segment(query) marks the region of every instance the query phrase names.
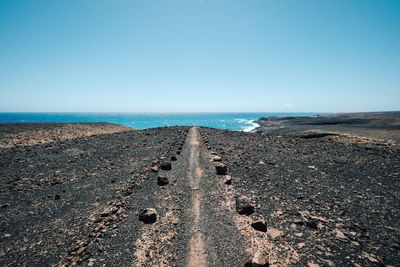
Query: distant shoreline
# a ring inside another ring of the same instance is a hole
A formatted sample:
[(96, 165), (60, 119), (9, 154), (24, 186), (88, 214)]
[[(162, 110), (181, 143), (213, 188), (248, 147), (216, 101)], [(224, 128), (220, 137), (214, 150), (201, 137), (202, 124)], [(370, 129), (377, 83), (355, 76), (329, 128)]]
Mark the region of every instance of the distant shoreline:
[(55, 123), (102, 122), (106, 122), (113, 123), (136, 129), (145, 129), (169, 126), (200, 126), (238, 131), (252, 131), (259, 125), (255, 122), (261, 117), (270, 116), (274, 117), (279, 116), (305, 116), (314, 115), (317, 113), (197, 113), (165, 114), (158, 113), (150, 114), (96, 113), (6, 113), (0, 113), (0, 123), (16, 123), (20, 122), (29, 123), (41, 123), (48, 122)]
[(259, 118), (256, 122), (261, 126), (253, 131), (275, 136), (287, 136), (305, 138), (315, 138), (329, 135), (336, 136), (340, 135), (361, 138), (365, 138), (377, 141), (398, 143), (400, 140), (400, 111), (392, 111), (390, 112), (375, 112), (353, 113), (345, 113), (327, 114), (315, 116), (293, 116), (269, 117)]

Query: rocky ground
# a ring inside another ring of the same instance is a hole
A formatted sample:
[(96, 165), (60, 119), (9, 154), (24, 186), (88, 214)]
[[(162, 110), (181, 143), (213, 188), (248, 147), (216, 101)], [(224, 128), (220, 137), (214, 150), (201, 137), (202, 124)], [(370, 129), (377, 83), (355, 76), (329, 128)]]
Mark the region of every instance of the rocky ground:
[[(293, 132), (268, 120), (264, 120), (265, 124), (255, 133), (234, 132), (207, 128), (170, 127), (139, 131), (131, 130), (113, 133), (101, 133), (91, 136), (79, 136), (67, 140), (52, 138), (49, 142), (34, 144), (18, 139), (26, 140), (26, 128), (35, 133), (35, 125), (9, 125), (14, 141), (9, 141), (10, 135), (0, 134), (1, 142), (9, 145), (0, 149), (0, 266), (7, 266), (291, 266), (399, 266), (400, 231), (399, 200), (400, 152), (395, 133), (379, 139), (366, 130), (344, 132), (328, 123), (330, 134), (318, 134), (305, 126), (293, 126)], [(53, 132), (58, 125), (47, 124), (38, 128), (42, 133)], [(329, 131), (319, 124), (318, 133)], [(299, 120), (298, 118), (284, 118), (276, 121)], [(82, 126), (95, 128), (102, 125), (91, 124)]]
[(344, 113), (332, 114), (308, 117), (281, 117), (261, 118), (257, 121), (261, 126), (257, 130), (269, 135), (279, 136), (280, 135), (305, 138), (310, 138), (327, 135), (334, 136), (343, 142), (360, 143), (368, 143), (381, 144), (385, 145), (390, 144), (400, 143), (400, 112), (382, 112), (360, 113)]
[(132, 129), (124, 126), (108, 123), (37, 123), (33, 124), (27, 123), (10, 124), (0, 123), (0, 149), (10, 148), (14, 146), (25, 146), (49, 143), (57, 141), (63, 141), (90, 136), (102, 134), (107, 134), (127, 131), (131, 131)]
[[(1, 219), (0, 230), (0, 266), (52, 266), (82, 264), (111, 266), (116, 264), (126, 266), (133, 262), (136, 249), (136, 241), (140, 236), (143, 225), (137, 218), (138, 211), (149, 206), (154, 206), (154, 196), (159, 188), (153, 181), (154, 172), (150, 167), (157, 166), (162, 158), (168, 156), (173, 148), (184, 141), (187, 128), (172, 127), (137, 131), (131, 130), (118, 133), (108, 133), (85, 137), (79, 137), (64, 141), (56, 140), (42, 144), (16, 145), (0, 151), (0, 187)], [(12, 125), (14, 138), (19, 138), (16, 128), (21, 127), (21, 139), (25, 141), (25, 130), (34, 131), (36, 125)], [(38, 125), (39, 132), (53, 132), (55, 128), (60, 128), (58, 124)], [(94, 128), (90, 132), (101, 132), (105, 124), (85, 124), (77, 128)]]

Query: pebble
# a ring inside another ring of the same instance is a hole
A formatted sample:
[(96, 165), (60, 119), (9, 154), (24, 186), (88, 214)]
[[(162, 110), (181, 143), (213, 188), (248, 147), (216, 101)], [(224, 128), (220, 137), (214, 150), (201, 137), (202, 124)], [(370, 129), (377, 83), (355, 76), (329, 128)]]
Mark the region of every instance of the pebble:
[(158, 166), (153, 166), (149, 169), (151, 169), (151, 171), (156, 172), (158, 172)]
[(225, 184), (230, 185), (232, 182), (232, 177), (230, 175), (226, 175), (224, 181)]
[(300, 248), (306, 247), (305, 246), (306, 244), (302, 242), (303, 243), (299, 243), (296, 245)]
[(222, 158), (219, 156), (214, 156), (213, 159), (214, 162), (218, 162), (222, 161)]
[(283, 233), (283, 232), (278, 229), (274, 228), (269, 228), (267, 232), (268, 235), (273, 239), (274, 239), (284, 234)]

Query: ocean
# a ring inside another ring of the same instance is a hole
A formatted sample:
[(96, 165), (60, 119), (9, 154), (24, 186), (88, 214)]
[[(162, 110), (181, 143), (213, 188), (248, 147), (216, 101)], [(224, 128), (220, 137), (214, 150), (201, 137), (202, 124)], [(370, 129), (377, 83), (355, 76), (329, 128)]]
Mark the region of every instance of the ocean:
[(317, 113), (269, 113), (264, 113), (0, 113), (0, 123), (22, 122), (26, 123), (31, 122), (107, 122), (119, 124), (137, 129), (142, 129), (167, 126), (202, 126), (239, 131), (253, 131), (258, 125), (254, 121), (262, 117), (291, 116), (308, 116), (317, 115)]

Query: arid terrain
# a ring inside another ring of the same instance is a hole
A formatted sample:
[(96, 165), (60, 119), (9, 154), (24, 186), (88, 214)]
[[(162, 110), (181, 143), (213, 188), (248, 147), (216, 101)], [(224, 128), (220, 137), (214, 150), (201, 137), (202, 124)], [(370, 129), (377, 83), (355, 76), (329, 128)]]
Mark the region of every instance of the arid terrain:
[(262, 118), (258, 122), (261, 126), (253, 133), (238, 132), (200, 127), (166, 127), (138, 131), (117, 125), (102, 123), (80, 124), (0, 124), (0, 266), (310, 266), (400, 266), (400, 113), (354, 114), (326, 115), (319, 117)]

